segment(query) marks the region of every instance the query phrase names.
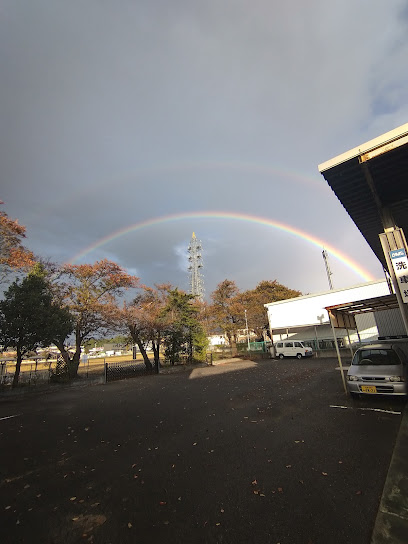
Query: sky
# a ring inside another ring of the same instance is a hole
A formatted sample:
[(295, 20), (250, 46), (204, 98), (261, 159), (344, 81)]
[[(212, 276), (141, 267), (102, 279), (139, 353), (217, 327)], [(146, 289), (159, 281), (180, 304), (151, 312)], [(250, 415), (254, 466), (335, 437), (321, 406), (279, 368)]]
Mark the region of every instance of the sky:
[(182, 289), (189, 290), (187, 248), (193, 232), (202, 243), (206, 299), (223, 279), (233, 280), (241, 290), (252, 289), (262, 280), (274, 280), (306, 294), (329, 290), (322, 253), (323, 245), (328, 252), (334, 288), (341, 288), (384, 277), (380, 263), (318, 170), (319, 164), (407, 122), (408, 10), (406, 0), (375, 1), (369, 0), (293, 0), (286, 2), (271, 0), (119, 0), (2, 0), (0, 7), (0, 199), (5, 202), (1, 209), (27, 227), (26, 246), (43, 258), (62, 263), (91, 263), (105, 258), (115, 261), (147, 285), (168, 282)]

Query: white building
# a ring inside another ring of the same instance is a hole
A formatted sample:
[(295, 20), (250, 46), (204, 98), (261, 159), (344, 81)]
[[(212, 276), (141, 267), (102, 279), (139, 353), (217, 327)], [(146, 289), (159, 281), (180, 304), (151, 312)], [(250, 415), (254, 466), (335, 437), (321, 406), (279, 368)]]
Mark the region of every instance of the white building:
[[(273, 303), (264, 304), (267, 310), (270, 331), (274, 342), (288, 338), (301, 340), (316, 350), (334, 348), (334, 341), (330, 321), (326, 307), (339, 304), (343, 304), (391, 294), (386, 279), (369, 282), (344, 289), (332, 290), (322, 293), (302, 296)], [(378, 330), (376, 318), (376, 313), (368, 312), (363, 314), (355, 316), (356, 320), (357, 330), (336, 329), (336, 335), (341, 346), (350, 343), (369, 342), (378, 339)], [(381, 314), (386, 312), (377, 312)]]

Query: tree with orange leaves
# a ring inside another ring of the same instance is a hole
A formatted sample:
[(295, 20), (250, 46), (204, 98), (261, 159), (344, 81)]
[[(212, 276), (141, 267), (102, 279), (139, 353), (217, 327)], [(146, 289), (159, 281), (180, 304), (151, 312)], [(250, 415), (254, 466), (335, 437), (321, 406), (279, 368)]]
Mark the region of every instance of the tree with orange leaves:
[(81, 346), (84, 341), (96, 334), (103, 334), (111, 330), (113, 321), (116, 317), (117, 307), (117, 300), (127, 289), (138, 286), (138, 278), (127, 273), (124, 269), (114, 262), (105, 259), (92, 264), (75, 265), (67, 264), (61, 267), (59, 278), (55, 278), (53, 283), (55, 294), (61, 305), (67, 307), (74, 319), (75, 350), (72, 356), (66, 345), (67, 338), (55, 338), (54, 343), (58, 348), (65, 362), (65, 371), (70, 379), (77, 377), (81, 351)]
[[(0, 213), (0, 283), (3, 283), (11, 271), (17, 271), (22, 269), (27, 270), (33, 266), (35, 262), (33, 254), (22, 245), (22, 239), (25, 238), (25, 227), (19, 224), (17, 220), (14, 220), (8, 217), (7, 213), (1, 210)], [(4, 202), (0, 200), (0, 205)]]
[(153, 365), (148, 356), (146, 349), (149, 344), (152, 348), (156, 370), (158, 370), (160, 363), (160, 349), (163, 336), (169, 321), (169, 316), (165, 314), (165, 310), (171, 286), (168, 284), (157, 285), (153, 288), (145, 286), (140, 286), (141, 290), (132, 301), (131, 303), (125, 303), (122, 310), (117, 311), (117, 322), (120, 329), (129, 334), (132, 340), (138, 347), (142, 355), (145, 365), (147, 369), (152, 369)]

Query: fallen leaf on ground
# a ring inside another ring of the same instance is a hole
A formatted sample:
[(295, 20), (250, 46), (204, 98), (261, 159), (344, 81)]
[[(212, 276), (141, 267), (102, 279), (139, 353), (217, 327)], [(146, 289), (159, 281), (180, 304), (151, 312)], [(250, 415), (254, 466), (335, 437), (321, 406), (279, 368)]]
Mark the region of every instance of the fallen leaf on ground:
[(106, 521), (107, 518), (103, 515), (81, 515), (75, 520), (77, 524), (81, 526), (81, 528), (84, 533), (88, 533), (97, 527), (103, 525)]

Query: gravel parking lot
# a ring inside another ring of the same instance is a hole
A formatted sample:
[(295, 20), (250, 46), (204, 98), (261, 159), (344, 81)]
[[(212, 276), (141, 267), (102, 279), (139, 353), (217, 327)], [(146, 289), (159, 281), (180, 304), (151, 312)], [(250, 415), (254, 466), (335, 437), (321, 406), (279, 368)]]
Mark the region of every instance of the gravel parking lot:
[(0, 507), (2, 514), (2, 542), (59, 543), (89, 542), (108, 543), (136, 542), (141, 543), (259, 543), (286, 544), (369, 543), (405, 401), (371, 397), (355, 401), (344, 396), (340, 374), (334, 359), (286, 360), (239, 361), (217, 366), (143, 377), (111, 384), (69, 389), (25, 398), (9, 398), (0, 402), (0, 466), (1, 470)]

